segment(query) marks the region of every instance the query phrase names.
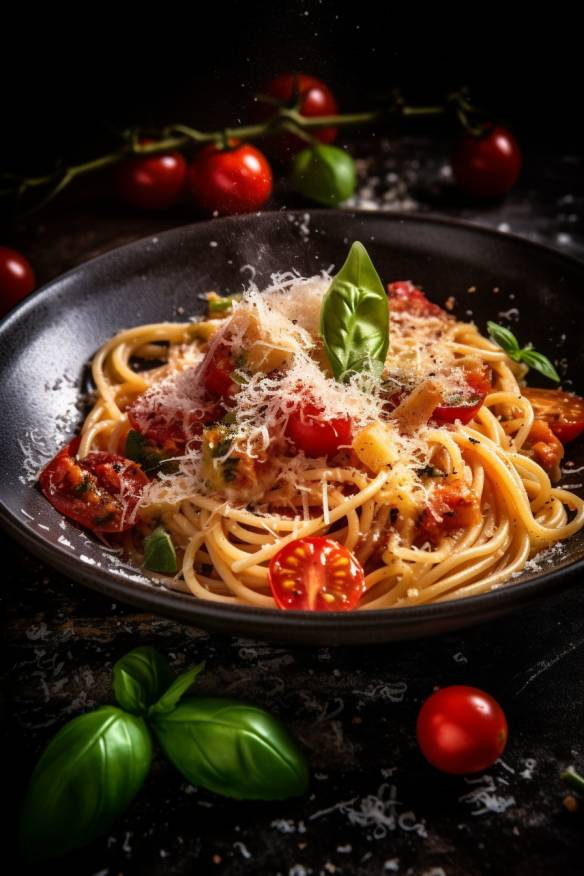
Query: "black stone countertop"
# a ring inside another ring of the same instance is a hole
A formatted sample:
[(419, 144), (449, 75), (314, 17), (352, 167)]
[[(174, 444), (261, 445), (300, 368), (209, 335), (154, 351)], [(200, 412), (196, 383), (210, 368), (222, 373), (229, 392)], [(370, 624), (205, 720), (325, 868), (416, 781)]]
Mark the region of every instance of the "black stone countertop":
[[(154, 645), (167, 654), (177, 670), (204, 659), (208, 666), (197, 688), (202, 694), (241, 697), (271, 710), (288, 725), (305, 749), (312, 770), (308, 797), (276, 803), (234, 802), (191, 787), (166, 763), (156, 757), (148, 783), (109, 836), (41, 871), (84, 876), (215, 874), (414, 874), (418, 876), (473, 876), (477, 874), (581, 874), (584, 870), (584, 809), (570, 813), (563, 802), (568, 792), (558, 775), (571, 762), (584, 769), (584, 592), (579, 585), (535, 603), (521, 614), (455, 634), (420, 642), (352, 649), (302, 649), (217, 636), (118, 604), (62, 578), (1, 534), (4, 568), (2, 593), (5, 632), (3, 740), (12, 781), (5, 855), (13, 856), (12, 821), (33, 763), (54, 732), (69, 718), (112, 700), (111, 666), (135, 645)], [(360, 143), (362, 183), (354, 206), (436, 212), (519, 233), (584, 259), (584, 161), (577, 155), (528, 154), (524, 176), (512, 194), (498, 205), (476, 206), (457, 197), (450, 188), (442, 146), (410, 138), (396, 146), (388, 141)], [(105, 186), (89, 184), (21, 227), (11, 242), (29, 255), (42, 282), (111, 247), (196, 218), (186, 209), (154, 218), (120, 210)], [(418, 708), (435, 687), (464, 682), (488, 690), (505, 708), (511, 736), (502, 761), (473, 779), (447, 777), (426, 766), (417, 749), (414, 729)], [(274, 207), (299, 206), (284, 189), (275, 198)], [(10, 872), (26, 872), (19, 863)]]

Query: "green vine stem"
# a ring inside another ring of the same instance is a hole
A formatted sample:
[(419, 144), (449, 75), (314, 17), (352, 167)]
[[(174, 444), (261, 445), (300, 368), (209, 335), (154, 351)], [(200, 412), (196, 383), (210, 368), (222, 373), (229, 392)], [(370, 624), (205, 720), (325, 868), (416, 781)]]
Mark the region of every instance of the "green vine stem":
[(577, 772), (573, 766), (569, 766), (561, 775), (561, 779), (568, 783), (573, 788), (581, 793), (584, 793), (584, 778), (581, 774)]
[(444, 104), (427, 106), (408, 106), (398, 91), (394, 93), (390, 104), (386, 109), (315, 117), (304, 117), (296, 107), (291, 108), (280, 106), (275, 114), (265, 122), (208, 132), (198, 130), (184, 124), (172, 124), (162, 129), (158, 138), (146, 143), (140, 143), (139, 131), (126, 132), (119, 148), (106, 154), (75, 165), (61, 167), (45, 175), (30, 177), (20, 177), (13, 174), (1, 174), (0, 197), (13, 197), (20, 199), (32, 190), (49, 188), (43, 197), (21, 216), (25, 216), (45, 205), (77, 178), (114, 165), (130, 157), (151, 156), (171, 151), (180, 151), (204, 144), (215, 143), (220, 146), (233, 139), (244, 141), (261, 139), (283, 131), (291, 132), (305, 140), (309, 145), (315, 142), (312, 132), (321, 128), (332, 127), (343, 128), (372, 125), (392, 116), (414, 117), (441, 116), (454, 111), (464, 128), (470, 129), (467, 116), (476, 112), (469, 102), (467, 93), (462, 89), (449, 95)]

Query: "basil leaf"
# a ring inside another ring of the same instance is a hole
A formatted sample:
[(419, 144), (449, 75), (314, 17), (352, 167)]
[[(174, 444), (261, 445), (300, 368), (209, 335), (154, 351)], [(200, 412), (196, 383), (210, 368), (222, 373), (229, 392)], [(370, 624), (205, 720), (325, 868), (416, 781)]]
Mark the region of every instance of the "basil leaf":
[(50, 742), (34, 769), (25, 799), (20, 824), (20, 841), (23, 853), (30, 861), (60, 855), (84, 845), (108, 830), (116, 818), (121, 815), (143, 784), (151, 765), (151, 738), (144, 721), (111, 705), (75, 718), (63, 727)]
[(521, 351), (520, 356), (521, 361), (550, 379), (556, 382), (560, 383), (560, 377), (552, 362), (546, 356), (531, 349), (526, 348)]
[(205, 663), (201, 663), (178, 675), (155, 704), (151, 706), (148, 713), (149, 717), (165, 714), (173, 710), (186, 691), (190, 688), (202, 670), (204, 669)]
[(261, 709), (234, 700), (188, 698), (168, 715), (153, 718), (152, 727), (164, 752), (189, 782), (223, 795), (240, 799), (281, 799), (302, 794), (306, 791), (308, 783), (308, 770), (303, 756), (296, 744), (277, 720)]
[(146, 474), (152, 475), (160, 471), (169, 474), (175, 473), (178, 469), (178, 463), (174, 460), (158, 446), (151, 442), (138, 432), (134, 430), (130, 430), (127, 435), (124, 452), (126, 457), (140, 464)]
[(488, 332), (493, 341), (499, 345), (511, 358), (515, 359), (520, 350), (520, 346), (514, 334), (507, 328), (488, 320), (487, 325)]
[(313, 147), (304, 149), (295, 156), (292, 171), (292, 183), (295, 190), (309, 199), (328, 206), (335, 206), (353, 195), (356, 185), (356, 171), (354, 159), (344, 150), (334, 146), (318, 144)]
[(144, 566), (148, 569), (152, 571), (168, 574), (173, 574), (177, 572), (177, 561), (175, 549), (170, 536), (163, 527), (160, 526), (155, 528), (151, 534), (144, 541)]
[(147, 646), (135, 648), (115, 663), (113, 669), (113, 686), (116, 699), (120, 706), (127, 711), (139, 715), (144, 714), (151, 705), (156, 702), (171, 683), (172, 677), (168, 662), (155, 648)]
[(370, 370), (380, 375), (383, 368), (389, 344), (389, 307), (386, 293), (379, 277), (364, 246), (358, 242), (354, 242), (345, 263), (333, 280), (323, 300), (320, 328), (326, 352), (336, 379), (341, 380), (352, 372)]

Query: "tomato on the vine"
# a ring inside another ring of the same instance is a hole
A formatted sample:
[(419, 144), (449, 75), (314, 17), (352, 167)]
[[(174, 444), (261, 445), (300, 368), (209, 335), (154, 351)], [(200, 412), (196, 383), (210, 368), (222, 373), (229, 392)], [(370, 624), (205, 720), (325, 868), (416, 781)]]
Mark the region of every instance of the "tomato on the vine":
[(315, 536), (293, 540), (283, 547), (270, 561), (268, 572), (268, 580), (275, 600), (279, 608), (290, 610), (330, 611), (349, 611), (356, 607), (365, 589), (364, 573), (360, 564), (349, 550), (331, 538)]
[(425, 701), (418, 715), (416, 730), (418, 743), (425, 758), (436, 768), (449, 774), (462, 774), (482, 771), (492, 765), (502, 754), (507, 743), (508, 729), (506, 718), (499, 704), (488, 694), (476, 688), (463, 685), (455, 685), (438, 690)]
[(189, 169), (189, 185), (193, 198), (200, 208), (211, 214), (227, 215), (250, 212), (258, 209), (264, 205), (271, 195), (273, 182), (270, 165), (261, 151), (252, 145), (231, 140), (226, 148), (213, 144), (206, 146), (196, 154)]
[(80, 443), (78, 437), (61, 450), (45, 468), (38, 479), (41, 490), (52, 505), (65, 516), (94, 531), (109, 532), (123, 532), (134, 524), (133, 515), (148, 479), (138, 464), (122, 456), (105, 452), (93, 452), (81, 459), (75, 457)]
[[(161, 210), (170, 208), (178, 203), (185, 191), (187, 175), (187, 163), (180, 153), (175, 151), (167, 153), (147, 156), (128, 157), (115, 168), (115, 179), (118, 193), (130, 206), (145, 210)], [(142, 145), (147, 145), (150, 140), (141, 140)]]
[(33, 269), (30, 263), (20, 252), (5, 246), (0, 246), (0, 316), (6, 312), (34, 289), (36, 285), (36, 281)]
[(527, 388), (522, 389), (522, 394), (528, 398), (533, 407), (536, 418), (547, 422), (555, 436), (563, 443), (567, 443), (577, 438), (584, 430), (584, 399), (575, 394), (556, 389)]
[[(264, 94), (278, 102), (282, 106), (290, 108), (299, 100), (299, 113), (306, 117), (315, 117), (337, 115), (339, 108), (336, 99), (329, 87), (318, 78), (304, 74), (284, 73), (274, 78), (264, 89)], [(298, 152), (306, 147), (306, 141), (300, 137), (288, 132), (281, 132), (269, 138), (269, 148), (271, 154), (283, 161), (290, 159)], [(337, 130), (334, 126), (312, 130), (310, 135), (323, 143), (331, 143), (336, 139)], [(259, 120), (266, 120), (275, 114), (276, 108), (271, 105), (259, 102), (254, 113)]]
[(352, 423), (349, 416), (326, 419), (322, 419), (322, 408), (312, 403), (304, 403), (289, 415), (285, 433), (305, 455), (312, 457), (327, 456), (336, 453), (340, 447), (351, 444), (352, 438)]
[(519, 175), (522, 164), (521, 152), (517, 141), (507, 129), (499, 125), (494, 125), (487, 128), (485, 132), (478, 136), (468, 133), (463, 134), (455, 145), (451, 160), (453, 174), (456, 185), (468, 195), (479, 198), (498, 198), (506, 194), (514, 185)]

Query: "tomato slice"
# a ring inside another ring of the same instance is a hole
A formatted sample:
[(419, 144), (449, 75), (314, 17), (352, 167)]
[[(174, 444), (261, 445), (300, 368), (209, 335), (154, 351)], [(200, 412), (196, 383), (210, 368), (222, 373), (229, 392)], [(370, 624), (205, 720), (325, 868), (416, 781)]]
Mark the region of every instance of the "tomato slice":
[(209, 351), (201, 367), (202, 379), (205, 388), (215, 395), (224, 398), (229, 398), (236, 394), (239, 388), (232, 378), (232, 374), (235, 368), (230, 346), (221, 342)]
[(129, 529), (134, 525), (133, 514), (148, 480), (140, 466), (122, 456), (103, 452), (92, 452), (79, 461), (75, 455), (79, 446), (78, 438), (61, 450), (45, 468), (38, 479), (41, 490), (52, 505), (63, 515), (89, 529), (104, 532), (121, 532)]
[(432, 316), (442, 318), (448, 317), (446, 313), (440, 306), (431, 303), (424, 293), (409, 281), (397, 281), (387, 285), (390, 302), (392, 312), (407, 312), (413, 315), (423, 317)]
[(555, 435), (563, 444), (575, 440), (584, 430), (584, 399), (574, 394), (557, 389), (524, 388), (521, 393), (529, 399), (533, 407), (536, 418), (546, 421)]
[(304, 403), (290, 414), (286, 428), (286, 436), (292, 440), (300, 450), (310, 457), (328, 456), (337, 452), (341, 446), (352, 444), (352, 422), (350, 417), (342, 417), (322, 420), (322, 409), (313, 403)]
[(268, 580), (275, 600), (279, 608), (287, 610), (331, 611), (349, 611), (356, 607), (365, 589), (364, 571), (352, 553), (333, 539), (317, 536), (297, 539), (284, 546), (271, 560), (268, 571)]
[(445, 404), (439, 406), (434, 410), (433, 419), (440, 423), (452, 423), (458, 420), (464, 425), (471, 421), (482, 405), (491, 388), (490, 373), (488, 367), (482, 371), (467, 371), (465, 377), (469, 390), (445, 400)]

